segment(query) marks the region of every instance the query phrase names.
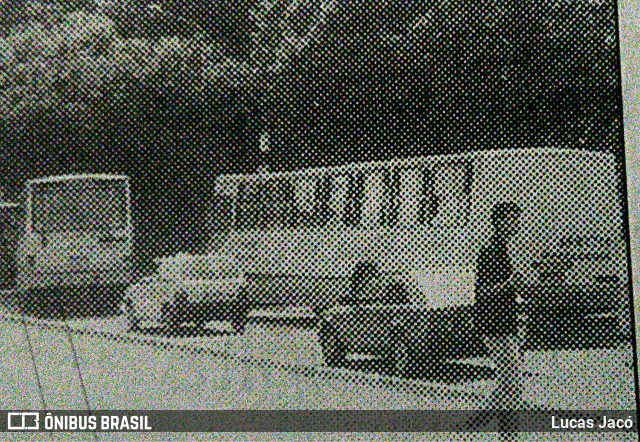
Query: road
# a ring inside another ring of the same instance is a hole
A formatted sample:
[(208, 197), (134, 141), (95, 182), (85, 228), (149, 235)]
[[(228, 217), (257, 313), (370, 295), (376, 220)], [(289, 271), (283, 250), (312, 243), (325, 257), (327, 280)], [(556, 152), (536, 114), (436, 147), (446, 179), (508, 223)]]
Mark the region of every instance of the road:
[[(0, 369), (3, 374), (0, 396), (8, 409), (41, 409), (43, 397), (49, 409), (85, 409), (87, 400), (91, 409), (466, 409), (476, 409), (494, 385), (490, 370), (479, 368), (488, 361), (479, 360), (447, 366), (458, 370), (453, 376), (406, 380), (380, 373), (365, 364), (347, 369), (331, 369), (324, 367), (316, 330), (313, 326), (296, 324), (281, 326), (279, 322), (256, 318), (248, 326), (243, 336), (233, 335), (223, 327), (212, 324), (208, 332), (184, 336), (167, 336), (158, 332), (130, 333), (121, 318), (72, 320), (65, 322), (30, 320), (25, 326), (20, 317), (4, 311), (0, 315), (0, 342), (5, 348)], [(613, 350), (527, 352), (523, 359), (524, 371), (529, 374), (526, 382), (525, 399), (542, 406), (559, 409), (635, 409), (631, 348), (620, 348)], [(40, 395), (28, 343), (32, 346), (42, 387)], [(75, 352), (80, 370), (74, 363)]]

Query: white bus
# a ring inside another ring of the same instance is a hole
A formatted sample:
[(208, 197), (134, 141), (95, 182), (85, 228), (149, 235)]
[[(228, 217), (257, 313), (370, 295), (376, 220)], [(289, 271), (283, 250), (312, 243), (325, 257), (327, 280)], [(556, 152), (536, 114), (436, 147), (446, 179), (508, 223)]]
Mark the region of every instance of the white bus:
[[(522, 209), (522, 227), (512, 246), (514, 265), (532, 285), (562, 285), (561, 293), (573, 293), (571, 302), (583, 304), (609, 304), (612, 310), (623, 316), (628, 313), (626, 258), (620, 174), (613, 154), (565, 149), (531, 149), (487, 151), (351, 164), (339, 167), (309, 169), (293, 172), (219, 176), (216, 185), (215, 212), (218, 236), (224, 238), (222, 249), (244, 265), (245, 272), (254, 283), (250, 302), (260, 305), (296, 303), (309, 306), (343, 324), (348, 324), (347, 315), (354, 315), (352, 310), (327, 312), (339, 305), (341, 296), (349, 289), (348, 277), (359, 262), (375, 262), (383, 273), (397, 275), (425, 307), (434, 309), (474, 305), (475, 264), (479, 250), (491, 235), (490, 212), (495, 203), (505, 201), (516, 202)], [(553, 266), (571, 260), (571, 270), (553, 273)], [(361, 338), (354, 330), (342, 333), (339, 329), (334, 335), (353, 336), (354, 342)], [(602, 314), (595, 307), (591, 314)], [(625, 316), (613, 321), (625, 322)]]
[(24, 222), (19, 237), (16, 256), (17, 279), (16, 286), (24, 308), (33, 313), (54, 310), (61, 314), (102, 312), (117, 314), (119, 298), (131, 280), (132, 264), (132, 234), (129, 178), (123, 175), (86, 174), (48, 177), (28, 181), (21, 197)]
[(216, 185), (216, 214), (218, 231), (223, 233), (226, 249), (238, 255), (249, 271), (258, 273), (336, 276), (348, 274), (358, 261), (373, 259), (390, 272), (408, 272), (453, 266), (473, 270), (478, 251), (491, 232), (489, 214), (493, 204), (502, 201), (515, 201), (523, 210), (522, 229), (515, 245), (518, 268), (525, 274), (536, 277), (532, 264), (542, 259), (546, 252), (581, 248), (606, 249), (611, 260), (586, 260), (574, 269), (571, 278), (585, 280), (603, 274), (617, 275), (620, 281), (626, 281), (626, 259), (623, 227), (622, 200), (618, 187), (620, 179), (613, 154), (563, 149), (531, 149), (488, 151), (346, 165), (341, 167), (308, 169), (294, 172), (219, 176)]

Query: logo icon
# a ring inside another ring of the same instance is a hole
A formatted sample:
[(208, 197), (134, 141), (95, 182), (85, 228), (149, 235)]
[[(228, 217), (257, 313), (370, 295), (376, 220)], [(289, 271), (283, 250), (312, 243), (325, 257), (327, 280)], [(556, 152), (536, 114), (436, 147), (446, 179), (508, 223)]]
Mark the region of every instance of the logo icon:
[(7, 429), (11, 431), (12, 430), (39, 430), (39, 416), (40, 416), (38, 412), (9, 412), (8, 415)]

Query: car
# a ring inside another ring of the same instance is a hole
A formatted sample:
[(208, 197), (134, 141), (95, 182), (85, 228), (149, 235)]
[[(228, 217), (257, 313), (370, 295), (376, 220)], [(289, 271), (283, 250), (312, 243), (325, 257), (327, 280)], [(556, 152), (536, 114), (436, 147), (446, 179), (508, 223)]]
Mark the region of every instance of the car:
[(475, 306), (473, 300), (473, 273), (454, 269), (443, 269), (411, 275), (384, 275), (372, 278), (363, 275), (369, 272), (376, 272), (369, 263), (355, 270), (353, 282), (374, 279), (376, 288), (367, 293), (353, 294), (360, 289), (352, 285), (352, 290), (343, 296), (337, 304), (322, 311), (319, 318), (319, 336), (326, 364), (330, 367), (345, 367), (350, 356), (364, 356), (378, 360), (396, 376), (412, 376), (416, 371), (452, 359), (472, 358), (482, 352), (474, 328)]
[(172, 331), (178, 331), (189, 325), (196, 328), (202, 328), (206, 323), (216, 320), (230, 322), (236, 333), (243, 333), (247, 320), (247, 309), (244, 295), (245, 279), (238, 270), (237, 264), (233, 258), (224, 254), (192, 255), (183, 253), (175, 256), (156, 259), (157, 270), (153, 275), (142, 278), (130, 286), (126, 292), (121, 307), (124, 316), (130, 329), (139, 330), (154, 328)]

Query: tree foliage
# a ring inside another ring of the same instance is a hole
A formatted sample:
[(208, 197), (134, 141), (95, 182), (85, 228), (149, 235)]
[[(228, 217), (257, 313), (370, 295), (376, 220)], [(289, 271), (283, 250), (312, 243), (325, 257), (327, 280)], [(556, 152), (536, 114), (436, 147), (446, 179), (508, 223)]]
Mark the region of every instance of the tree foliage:
[[(54, 3), (26, 2), (26, 8), (13, 7), (1, 24), (0, 58), (0, 117), (20, 118), (35, 114), (46, 108), (72, 108), (89, 106), (104, 101), (106, 96), (129, 94), (128, 88), (142, 84), (145, 89), (165, 93), (199, 94), (206, 90), (245, 89), (251, 93), (268, 88), (273, 80), (286, 66), (293, 55), (305, 50), (313, 39), (317, 38), (322, 23), (330, 12), (332, 3), (326, 0), (258, 0), (254, 2), (222, 1), (213, 6), (208, 2), (192, 2), (188, 7), (182, 2), (143, 2), (132, 0), (110, 0), (88, 7), (88, 2)], [(239, 51), (240, 35), (244, 37), (246, 49)], [(219, 32), (224, 23), (235, 32)], [(235, 11), (232, 6), (246, 5)]]
[(336, 147), (335, 152), (355, 152), (362, 144), (395, 155), (398, 150), (414, 149), (414, 153), (444, 152), (469, 149), (548, 145), (595, 149), (615, 149), (620, 128), (617, 93), (614, 2), (575, 2), (570, 5), (542, 1), (478, 3), (470, 0), (456, 0), (447, 2), (342, 2), (323, 41), (309, 52), (312, 56), (296, 62), (296, 74), (284, 78), (283, 92), (278, 101), (282, 123), (298, 119), (293, 130), (288, 127), (281, 130), (281, 144), (296, 150), (311, 149), (311, 145)]

